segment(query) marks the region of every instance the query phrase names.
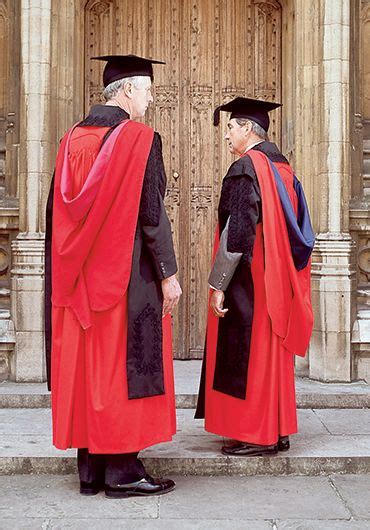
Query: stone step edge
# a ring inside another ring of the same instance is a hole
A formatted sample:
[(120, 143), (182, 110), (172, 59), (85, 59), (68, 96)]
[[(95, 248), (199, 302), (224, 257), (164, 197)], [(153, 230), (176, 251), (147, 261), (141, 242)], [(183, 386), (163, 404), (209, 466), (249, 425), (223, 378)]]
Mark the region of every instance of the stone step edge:
[[(370, 408), (370, 393), (358, 394), (331, 394), (309, 393), (297, 393), (297, 407), (303, 409), (326, 409), (330, 408), (349, 409), (353, 409)], [(25, 394), (0, 394), (0, 409), (11, 408), (50, 408), (50, 394)], [(195, 409), (197, 401), (197, 396), (192, 394), (178, 394), (176, 397), (176, 407), (179, 409)]]
[[(370, 456), (334, 457), (297, 457), (281, 456), (267, 457), (237, 458), (217, 456), (213, 458), (195, 457), (147, 457), (143, 456), (142, 459), (149, 473), (155, 476), (177, 475), (212, 476), (243, 476), (266, 475), (278, 476), (285, 475), (299, 475), (310, 476), (327, 475), (335, 473), (342, 474), (370, 474)], [(75, 457), (4, 457), (0, 457), (0, 475), (31, 474), (71, 474), (77, 471)]]

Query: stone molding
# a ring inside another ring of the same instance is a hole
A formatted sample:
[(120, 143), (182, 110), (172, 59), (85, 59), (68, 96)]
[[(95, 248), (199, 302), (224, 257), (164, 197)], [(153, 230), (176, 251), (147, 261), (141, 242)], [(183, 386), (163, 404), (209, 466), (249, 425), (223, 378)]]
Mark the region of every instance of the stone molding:
[(10, 358), (11, 379), (17, 381), (26, 381), (39, 382), (45, 380), (44, 341), (43, 334), (43, 325), (44, 315), (43, 311), (44, 299), (44, 233), (20, 233), (17, 238), (12, 244), (13, 259), (11, 309), (15, 329), (16, 341), (14, 353)]
[(20, 136), (22, 148), (20, 158), (19, 183), (20, 232), (12, 244), (13, 266), (11, 272), (11, 313), (14, 324), (16, 343), (14, 352), (10, 359), (11, 379), (18, 381), (41, 381), (45, 379), (44, 343), (43, 334), (43, 288), (44, 218), (43, 212), (50, 179), (50, 165), (51, 144), (49, 123), (51, 51), (51, 0), (21, 0), (21, 126)]

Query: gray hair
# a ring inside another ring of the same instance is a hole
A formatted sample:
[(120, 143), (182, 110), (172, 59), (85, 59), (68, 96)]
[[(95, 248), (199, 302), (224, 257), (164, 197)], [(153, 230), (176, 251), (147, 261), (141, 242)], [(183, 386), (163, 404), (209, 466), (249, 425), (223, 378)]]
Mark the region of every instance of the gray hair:
[(245, 125), (249, 122), (252, 126), (251, 130), (257, 135), (264, 140), (267, 139), (267, 131), (264, 129), (258, 124), (252, 120), (248, 119), (236, 118), (236, 121), (240, 127)]
[(143, 88), (143, 80), (146, 79), (146, 76), (134, 76), (132, 77), (127, 77), (114, 81), (105, 87), (104, 92), (103, 90), (103, 95), (106, 101), (108, 101), (113, 98), (117, 96), (118, 92), (124, 87), (126, 83), (131, 82), (134, 87), (138, 89)]

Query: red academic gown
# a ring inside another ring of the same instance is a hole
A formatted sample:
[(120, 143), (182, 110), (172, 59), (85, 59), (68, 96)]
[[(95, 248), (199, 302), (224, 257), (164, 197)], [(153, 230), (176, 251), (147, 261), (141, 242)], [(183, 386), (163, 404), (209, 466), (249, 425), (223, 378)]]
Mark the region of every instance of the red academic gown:
[[(290, 251), (288, 233), (269, 162), (263, 153), (248, 151), (255, 168), (261, 193), (262, 207), (262, 223), (257, 224), (252, 256), (251, 271), (254, 290), (254, 307), (245, 399), (241, 399), (214, 389), (214, 385), (219, 319), (209, 310), (207, 327), (205, 389), (205, 430), (218, 435), (244, 442), (265, 445), (275, 444), (280, 436), (290, 435), (297, 432), (297, 423), (294, 369), (294, 354), (304, 355), (307, 347), (313, 324), (310, 291), (310, 263), (299, 272), (295, 269)], [(293, 188), (293, 173), (289, 165), (276, 163), (294, 209), (297, 215), (297, 197)], [(218, 228), (215, 240), (214, 257), (218, 247)]]
[(52, 389), (53, 444), (60, 449), (73, 448), (87, 448), (89, 452), (111, 454), (136, 452), (157, 443), (171, 440), (176, 428), (172, 353), (171, 316), (163, 318), (163, 358), (164, 394), (129, 400), (126, 368), (127, 338), (127, 288), (130, 276), (134, 236), (137, 222), (141, 189), (146, 163), (154, 132), (144, 125), (128, 121), (121, 129), (113, 149), (102, 167), (107, 169), (102, 181), (93, 183), (86, 192), (86, 179), (100, 150), (103, 138), (109, 129), (104, 127), (78, 127), (72, 132), (68, 149), (69, 179), (63, 184), (62, 171), (64, 151), (67, 145), (67, 134), (63, 140), (58, 154), (55, 177), (52, 253)]

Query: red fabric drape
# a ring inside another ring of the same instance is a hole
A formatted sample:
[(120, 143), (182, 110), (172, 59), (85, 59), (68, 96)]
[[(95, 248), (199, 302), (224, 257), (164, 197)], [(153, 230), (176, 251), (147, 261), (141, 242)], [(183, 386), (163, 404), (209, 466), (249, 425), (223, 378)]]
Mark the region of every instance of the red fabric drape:
[[(285, 219), (269, 160), (263, 153), (255, 150), (250, 150), (247, 154), (251, 159), (255, 168), (261, 192), (265, 259), (265, 280), (267, 304), (273, 331), (282, 338), (284, 347), (296, 355), (304, 356), (308, 348), (313, 326), (313, 317), (310, 286), (311, 262), (301, 271), (297, 271), (293, 261)], [(295, 210), (297, 213), (297, 202), (293, 186), (293, 172), (287, 164), (280, 164), (278, 168)]]
[[(53, 216), (52, 265), (52, 301), (54, 306), (72, 308), (83, 328), (87, 329), (91, 324), (91, 310), (102, 311), (113, 307), (126, 292), (130, 276), (134, 237), (137, 221), (143, 179), (146, 165), (153, 138), (154, 131), (145, 125), (130, 121), (123, 128), (117, 137), (111, 154), (101, 169), (104, 173), (104, 177), (88, 212), (82, 219), (78, 221), (78, 211), (70, 212), (70, 204), (64, 200), (61, 188), (63, 165), (67, 159), (65, 151), (69, 149), (69, 133), (66, 134), (61, 144), (56, 163)], [(80, 133), (78, 127), (73, 133), (76, 139)], [(106, 145), (113, 140), (108, 138)], [(68, 199), (74, 199), (71, 194)]]

